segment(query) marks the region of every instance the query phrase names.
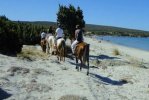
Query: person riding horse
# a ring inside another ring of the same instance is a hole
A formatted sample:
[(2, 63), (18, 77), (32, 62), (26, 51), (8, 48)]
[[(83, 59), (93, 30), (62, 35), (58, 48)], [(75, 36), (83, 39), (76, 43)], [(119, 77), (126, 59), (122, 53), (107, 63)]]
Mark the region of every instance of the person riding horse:
[(61, 62), (62, 58), (64, 62), (65, 60), (65, 41), (63, 37), (64, 37), (64, 32), (62, 28), (61, 24), (58, 24), (58, 27), (55, 32), (56, 34), (55, 44), (55, 48), (57, 53), (58, 60), (60, 60)]
[(44, 40), (46, 38), (46, 34), (44, 30), (41, 34), (41, 40)]
[(72, 43), (71, 47), (73, 55), (77, 44), (83, 42), (84, 40), (83, 36), (83, 32), (79, 25), (76, 25), (75, 35), (75, 39), (77, 39)]
[[(87, 64), (86, 69), (87, 67), (87, 75), (89, 75), (89, 47), (90, 45), (88, 43), (84, 42), (83, 34), (83, 30), (81, 29), (79, 25), (76, 25), (75, 35), (75, 39), (76, 39), (72, 44), (71, 46), (73, 55), (75, 56), (76, 60), (76, 68), (79, 72), (79, 68), (81, 72), (83, 66)], [(78, 65), (78, 61), (79, 59), (81, 63), (80, 64), (80, 68)]]
[(41, 34), (41, 40), (40, 44), (42, 48), (43, 52), (46, 52), (46, 34), (44, 30)]
[(58, 27), (55, 32), (56, 37), (55, 42), (55, 48), (57, 45), (57, 40), (61, 38), (63, 38), (64, 34), (63, 30), (60, 23), (59, 25), (58, 23)]

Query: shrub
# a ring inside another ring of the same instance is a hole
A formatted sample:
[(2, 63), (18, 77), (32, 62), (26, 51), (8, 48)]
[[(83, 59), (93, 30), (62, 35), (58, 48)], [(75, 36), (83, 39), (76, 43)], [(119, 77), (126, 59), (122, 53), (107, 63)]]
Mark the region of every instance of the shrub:
[(114, 55), (120, 55), (120, 53), (118, 49), (114, 49), (113, 52)]
[(22, 48), (22, 43), (18, 36), (18, 35), (15, 30), (17, 26), (16, 25), (16, 24), (10, 21), (4, 16), (0, 17), (0, 52), (5, 54), (12, 53), (14, 54), (15, 53), (21, 52)]

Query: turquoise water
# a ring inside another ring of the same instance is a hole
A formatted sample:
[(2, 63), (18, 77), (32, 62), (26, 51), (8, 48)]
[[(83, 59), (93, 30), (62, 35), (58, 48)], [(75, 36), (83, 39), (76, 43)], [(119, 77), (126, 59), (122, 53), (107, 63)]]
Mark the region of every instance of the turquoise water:
[(142, 37), (131, 37), (117, 36), (96, 36), (96, 38), (100, 40), (104, 40), (112, 42), (117, 44), (126, 46), (135, 48), (144, 50), (149, 51), (149, 36), (148, 38)]

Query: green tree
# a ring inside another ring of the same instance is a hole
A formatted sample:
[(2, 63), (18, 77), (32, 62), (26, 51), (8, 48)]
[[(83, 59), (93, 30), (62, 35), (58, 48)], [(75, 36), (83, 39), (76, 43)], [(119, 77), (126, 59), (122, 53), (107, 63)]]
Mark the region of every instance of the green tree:
[(14, 23), (9, 20), (4, 16), (0, 16), (0, 48), (1, 46), (0, 51), (2, 53), (16, 53), (21, 52), (22, 48), (22, 43), (21, 43), (17, 33), (16, 31), (17, 27), (16, 23)]
[(77, 24), (81, 26), (81, 28), (85, 27), (85, 22), (83, 18), (84, 18), (83, 13), (83, 11), (79, 8), (81, 7), (77, 7), (77, 10), (74, 6), (70, 5), (68, 6), (70, 7), (62, 6), (64, 5), (59, 5), (59, 9), (57, 15), (57, 22), (61, 24), (66, 31), (67, 33), (64, 34), (66, 35), (71, 39), (75, 38), (74, 37), (75, 29), (75, 27)]

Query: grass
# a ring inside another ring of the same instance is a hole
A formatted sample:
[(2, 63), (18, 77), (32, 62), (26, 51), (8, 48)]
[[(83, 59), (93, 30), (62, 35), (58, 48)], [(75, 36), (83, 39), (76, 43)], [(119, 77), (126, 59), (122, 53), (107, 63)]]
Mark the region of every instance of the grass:
[(30, 61), (32, 61), (38, 58), (41, 59), (47, 59), (48, 57), (48, 55), (40, 50), (37, 49), (33, 46), (25, 46), (27, 47), (23, 48), (21, 53), (17, 54), (17, 58), (18, 57), (22, 59), (26, 59)]
[(148, 68), (144, 62), (143, 63), (143, 59), (141, 60), (138, 59), (133, 57), (130, 57), (129, 60), (131, 61), (130, 64), (135, 67), (138, 67), (148, 69)]
[(76, 95), (67, 95), (63, 96), (59, 99), (57, 100), (89, 100), (85, 97), (81, 97)]
[(120, 53), (118, 49), (114, 49), (113, 52), (114, 55), (120, 55)]

